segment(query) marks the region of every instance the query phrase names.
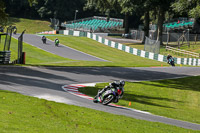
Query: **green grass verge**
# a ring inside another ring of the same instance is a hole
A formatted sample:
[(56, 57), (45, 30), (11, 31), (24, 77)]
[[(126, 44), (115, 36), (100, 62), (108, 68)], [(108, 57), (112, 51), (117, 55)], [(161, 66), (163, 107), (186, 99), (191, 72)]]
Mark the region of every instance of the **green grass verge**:
[[(152, 60), (133, 55), (134, 54), (127, 53), (123, 51), (118, 50), (102, 44), (98, 42), (88, 38), (84, 37), (64, 36), (48, 36), (46, 37), (52, 40), (56, 39), (57, 37), (60, 41), (60, 43), (70, 47), (81, 51), (100, 58), (110, 61), (108, 62), (80, 62), (79, 66), (113, 66), (132, 67), (139, 67), (160, 66), (163, 64), (163, 66), (169, 66), (167, 63), (155, 61), (156, 60)], [(71, 63), (75, 65), (76, 67), (77, 63)]]
[[(154, 114), (168, 117), (181, 120), (188, 121), (195, 123), (200, 123), (200, 76), (195, 76), (197, 77), (190, 77), (178, 79), (162, 80), (156, 81), (134, 82), (136, 83), (126, 82), (125, 88), (125, 92), (123, 98), (119, 101), (118, 105), (120, 105), (136, 109), (145, 111), (150, 112)], [(80, 88), (79, 90), (83, 93), (91, 96), (95, 96), (98, 90), (98, 89), (102, 89), (104, 86), (109, 85), (106, 83), (100, 83), (102, 84), (98, 84), (94, 87)], [(131, 106), (129, 106), (129, 102), (132, 102)]]
[(20, 18), (15, 18), (11, 17), (10, 19), (9, 17), (9, 24), (7, 25), (13, 25), (17, 27), (17, 33), (22, 33), (22, 31), (26, 30), (26, 32), (24, 33), (34, 34), (38, 32), (46, 31), (50, 31), (53, 30), (53, 29), (49, 27), (50, 23), (51, 22), (39, 20), (28, 19)]
[(22, 95), (17, 93), (6, 91), (0, 90), (0, 108), (1, 106), (0, 113), (0, 129), (1, 133), (24, 132), (46, 132), (51, 133), (60, 132), (68, 132), (72, 133), (79, 132), (111, 132), (115, 133), (116, 132), (120, 133), (124, 132), (137, 133), (151, 132), (156, 133), (173, 133), (177, 132), (186, 133), (190, 132), (191, 133), (199, 132), (197, 131), (190, 130), (177, 127), (160, 123), (144, 121), (145, 120), (138, 120), (131, 118), (123, 116), (115, 115), (103, 112), (81, 107), (59, 103)]

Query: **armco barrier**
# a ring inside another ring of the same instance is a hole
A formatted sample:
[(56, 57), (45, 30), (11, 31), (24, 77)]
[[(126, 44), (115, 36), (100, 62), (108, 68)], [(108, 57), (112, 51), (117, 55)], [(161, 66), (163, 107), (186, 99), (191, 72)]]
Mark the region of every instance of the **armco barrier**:
[[(118, 49), (131, 54), (142, 57), (150, 59), (155, 60), (162, 62), (167, 62), (167, 56), (159, 54), (154, 54), (154, 53), (141, 50), (124, 45), (120, 43), (115, 42), (104, 38), (100, 36), (96, 35), (93, 33), (79, 31), (65, 30), (64, 31), (64, 35), (80, 36), (84, 36), (88, 38), (90, 38), (99, 42), (105, 45)], [(177, 64), (190, 65), (196, 66), (200, 66), (200, 59), (192, 58), (178, 58), (174, 57), (176, 65)]]
[(56, 30), (52, 30), (54, 31), (46, 31), (38, 33), (39, 34), (56, 34)]
[(87, 37), (87, 32), (79, 31), (68, 30), (64, 30), (63, 33), (65, 35), (79, 36)]
[(0, 51), (0, 64), (9, 64), (10, 60), (10, 58), (11, 52), (9, 51)]

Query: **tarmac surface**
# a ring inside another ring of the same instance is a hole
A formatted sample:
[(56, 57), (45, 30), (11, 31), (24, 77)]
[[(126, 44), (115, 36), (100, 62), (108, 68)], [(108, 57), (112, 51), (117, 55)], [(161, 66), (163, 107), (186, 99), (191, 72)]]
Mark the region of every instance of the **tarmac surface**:
[[(66, 46), (64, 44), (63, 46), (61, 41), (58, 47), (56, 47), (54, 41), (47, 39), (47, 43), (45, 44), (43, 44), (41, 38), (43, 37), (41, 36), (30, 34), (24, 34), (23, 39), (23, 41), (33, 46), (37, 47), (46, 51), (54, 54), (63, 57), (76, 60), (94, 61), (106, 61), (106, 60), (90, 55), (74, 49)], [(14, 38), (18, 38), (19, 36), (19, 34), (13, 35)]]

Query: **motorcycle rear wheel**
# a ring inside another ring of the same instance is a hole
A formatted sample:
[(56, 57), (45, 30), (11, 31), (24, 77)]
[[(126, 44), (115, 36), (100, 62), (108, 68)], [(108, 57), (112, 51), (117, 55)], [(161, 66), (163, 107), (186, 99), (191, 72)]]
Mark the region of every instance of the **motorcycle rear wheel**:
[(98, 102), (97, 97), (96, 95), (93, 100), (94, 103), (97, 103)]

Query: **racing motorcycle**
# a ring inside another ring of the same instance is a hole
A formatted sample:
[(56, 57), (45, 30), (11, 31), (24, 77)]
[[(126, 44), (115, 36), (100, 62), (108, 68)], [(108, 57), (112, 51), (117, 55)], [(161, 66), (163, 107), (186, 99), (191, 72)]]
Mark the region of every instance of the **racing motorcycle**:
[(43, 38), (42, 40), (43, 44), (46, 44), (46, 38)]
[(173, 57), (169, 58), (169, 59), (168, 63), (172, 66), (175, 67), (174, 58)]
[(59, 40), (57, 38), (55, 41), (55, 46), (59, 47), (58, 46), (59, 44)]
[(115, 89), (116, 88), (112, 88), (108, 90), (107, 90), (100, 95), (99, 96), (100, 89), (98, 92), (96, 96), (94, 97), (93, 102), (96, 103), (100, 103), (104, 105), (106, 105), (112, 102), (117, 103), (120, 98), (122, 98), (121, 93), (122, 95), (122, 91), (118, 88), (120, 87), (117, 87), (117, 93)]

